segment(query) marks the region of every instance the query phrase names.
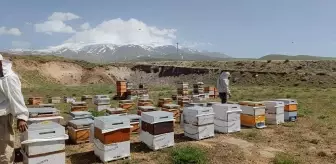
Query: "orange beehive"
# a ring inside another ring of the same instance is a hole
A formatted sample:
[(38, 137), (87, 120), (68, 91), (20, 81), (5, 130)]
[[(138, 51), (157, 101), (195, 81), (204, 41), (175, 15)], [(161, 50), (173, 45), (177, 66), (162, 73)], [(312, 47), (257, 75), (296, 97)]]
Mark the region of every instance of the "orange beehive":
[(171, 104), (172, 103), (172, 99), (170, 98), (160, 98), (158, 102), (158, 107), (162, 107), (166, 104)]
[(41, 97), (32, 97), (28, 99), (28, 100), (29, 105), (38, 105), (42, 103), (43, 103), (43, 98)]
[(138, 106), (153, 106), (153, 103), (151, 102), (138, 102)]
[(86, 102), (73, 102), (71, 105), (71, 112), (78, 111), (88, 111), (88, 104), (87, 106)]
[(77, 144), (81, 143), (86, 142), (89, 140), (90, 133), (90, 129), (86, 129), (74, 130), (76, 129), (69, 127), (71, 128), (68, 128), (69, 137), (72, 142), (76, 144)]
[(252, 116), (254, 115), (241, 114), (240, 118), (241, 120), (241, 125), (251, 127), (255, 127), (259, 125), (257, 124), (261, 124), (265, 125), (265, 115), (260, 115)]
[(298, 107), (297, 109), (297, 104), (289, 104), (284, 106), (284, 110), (288, 112), (292, 112), (297, 111)]
[(102, 133), (102, 130), (96, 127), (94, 129), (94, 134), (95, 138), (99, 139), (102, 143), (106, 145), (109, 144), (121, 142), (128, 141), (130, 140), (130, 128), (126, 128), (117, 130), (115, 131), (104, 133)]

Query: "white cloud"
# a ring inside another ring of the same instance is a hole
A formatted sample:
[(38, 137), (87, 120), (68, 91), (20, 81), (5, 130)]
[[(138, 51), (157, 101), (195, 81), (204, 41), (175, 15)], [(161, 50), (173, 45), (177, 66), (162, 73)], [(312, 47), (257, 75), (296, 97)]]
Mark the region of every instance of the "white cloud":
[(0, 35), (10, 35), (19, 36), (23, 33), (17, 28), (12, 28), (0, 27)]
[(135, 19), (125, 20), (119, 18), (114, 20), (105, 21), (95, 27), (85, 31), (77, 32), (71, 37), (65, 41), (65, 44), (68, 45), (71, 43), (90, 43), (105, 44), (105, 43), (121, 45), (129, 44), (133, 44), (140, 45), (138, 44), (147, 45), (157, 46), (164, 45), (169, 45), (174, 44), (174, 40), (176, 37), (175, 32), (176, 34), (176, 29), (164, 29), (166, 28), (161, 29), (154, 26), (150, 26), (141, 21)]
[(46, 21), (46, 22), (39, 24), (35, 24), (35, 28), (36, 32), (44, 32), (42, 33), (52, 34), (53, 32), (58, 33), (74, 33), (75, 31), (72, 27), (65, 24), (64, 22), (60, 21)]
[(205, 47), (212, 46), (212, 44), (208, 42), (195, 42), (185, 41), (181, 43), (180, 42), (181, 47), (195, 48), (200, 47)]
[(64, 23), (66, 21), (74, 20), (75, 19), (79, 19), (80, 17), (74, 14), (70, 13), (67, 13), (55, 12), (50, 16), (49, 15), (48, 20), (42, 23), (35, 24), (35, 31), (38, 32), (46, 33), (51, 35), (53, 33), (74, 33), (75, 31), (72, 27)]
[(58, 12), (54, 12), (51, 16), (48, 17), (48, 20), (53, 21), (68, 21), (76, 19), (79, 19), (80, 17), (72, 13), (67, 12), (67, 13)]
[(79, 27), (83, 30), (87, 30), (91, 28), (89, 23), (87, 22), (83, 24)]
[(26, 49), (30, 48), (31, 44), (29, 42), (23, 41), (12, 41), (12, 46), (13, 48)]

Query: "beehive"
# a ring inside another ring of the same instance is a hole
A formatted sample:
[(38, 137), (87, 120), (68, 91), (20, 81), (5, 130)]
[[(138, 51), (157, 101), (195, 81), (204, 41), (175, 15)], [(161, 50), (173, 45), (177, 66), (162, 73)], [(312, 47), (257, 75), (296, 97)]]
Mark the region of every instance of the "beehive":
[(186, 105), (190, 103), (190, 98), (186, 97), (181, 97), (183, 98), (178, 98), (178, 105), (182, 106), (180, 107), (185, 107)]
[(71, 103), (76, 101), (76, 98), (74, 97), (64, 97), (64, 102), (67, 103)]
[(137, 114), (141, 116), (142, 111), (143, 112), (147, 112), (156, 111), (156, 107), (152, 106), (138, 106), (138, 109)]
[(55, 104), (39, 104), (38, 106), (41, 108), (47, 107), (54, 108), (55, 106)]
[(183, 127), (184, 131), (184, 135), (190, 138), (197, 140), (205, 139), (206, 138), (213, 137), (214, 135), (214, 113), (212, 107), (207, 107), (196, 106), (192, 107), (188, 107), (184, 108), (183, 113), (181, 119), (181, 126)]
[(218, 92), (217, 88), (213, 87), (205, 87), (204, 90), (204, 92), (208, 94), (209, 98), (216, 98), (218, 96)]
[(272, 124), (276, 125), (284, 123), (284, 103), (280, 101), (264, 101), (263, 103), (265, 104), (266, 108), (266, 123), (268, 124)]
[(173, 114), (169, 112), (159, 111), (155, 111), (153, 112), (144, 112), (141, 117), (141, 125), (140, 140), (144, 143), (150, 148), (154, 150), (162, 149), (163, 148), (170, 147), (174, 145), (174, 141), (173, 118)]
[(121, 98), (125, 98), (127, 95), (127, 85), (126, 81), (117, 81), (117, 96)]
[(28, 124), (32, 124), (37, 123), (49, 121), (57, 123), (60, 123), (61, 119), (63, 119), (64, 118), (60, 116), (60, 111), (55, 108), (50, 108), (51, 107), (47, 108), (28, 108), (29, 115)]
[(31, 105), (38, 105), (42, 103), (43, 103), (43, 98), (41, 97), (30, 97), (28, 100), (28, 104)]
[(241, 115), (241, 125), (249, 127), (264, 128), (266, 127), (265, 120), (265, 114), (266, 107), (264, 103), (262, 102), (243, 101), (238, 103), (241, 105), (242, 112)]
[(50, 97), (52, 98), (48, 98), (48, 103), (54, 104), (58, 104), (61, 103), (61, 97)]
[(116, 114), (120, 114), (127, 113), (127, 110), (126, 110), (122, 108), (108, 108), (106, 111), (107, 113), (111, 115)]
[(71, 116), (73, 120), (80, 119), (92, 118), (90, 119), (94, 118), (93, 117), (91, 112), (85, 111), (73, 111), (75, 112), (70, 112), (70, 116)]
[(292, 112), (286, 112), (285, 110), (284, 115), (284, 120), (288, 122), (295, 122), (297, 119), (297, 112), (296, 111)]
[(203, 82), (199, 82), (193, 85), (193, 93), (196, 94), (203, 94), (204, 92), (204, 83)]
[(72, 113), (74, 111), (87, 111), (88, 110), (88, 106), (86, 102), (72, 102), (71, 105), (71, 109)]
[[(65, 132), (65, 128), (57, 123), (51, 122), (40, 124), (33, 124), (28, 126), (28, 130), (22, 134), (21, 141), (22, 152), (25, 162), (30, 163), (40, 162), (47, 158), (49, 163), (65, 163), (65, 153), (64, 155), (65, 147), (65, 140), (69, 139)], [(56, 155), (59, 158), (55, 158)]]
[(94, 138), (92, 139), (94, 143), (94, 153), (104, 162), (106, 162), (127, 157), (131, 156), (130, 155), (130, 119), (124, 116), (109, 115), (111, 116), (104, 116), (95, 118), (94, 125)]
[(107, 95), (96, 95), (94, 98), (94, 104), (97, 105), (109, 105), (110, 103), (110, 97)]
[(153, 106), (153, 101), (150, 99), (139, 99), (138, 102), (138, 106)]
[(214, 123), (215, 127), (215, 131), (223, 133), (227, 133), (238, 132), (241, 130), (241, 126), (240, 115), (242, 111), (240, 108), (240, 106), (236, 104), (224, 104), (216, 103), (211, 107), (214, 109), (215, 117)]
[(180, 82), (179, 84), (178, 82), (177, 90), (177, 94), (180, 95), (189, 95), (189, 92), (188, 87), (189, 87), (188, 83), (184, 82)]
[(274, 101), (280, 101), (284, 102), (285, 105), (284, 110), (284, 111), (289, 112), (296, 112), (298, 109), (297, 105), (298, 106), (297, 100), (293, 99), (277, 99)]
[(141, 117), (141, 116), (134, 114), (128, 114), (124, 116), (130, 119), (130, 123), (132, 127), (131, 129), (131, 133), (139, 133), (140, 127), (140, 123), (139, 125)]
[(216, 104), (221, 104), (221, 102), (207, 102), (207, 107), (211, 107)]
[(88, 119), (81, 119), (73, 120), (69, 121), (68, 126), (69, 124), (68, 130), (69, 136), (71, 141), (76, 144), (85, 142), (89, 141), (90, 131), (90, 127), (92, 123), (93, 125), (93, 121), (94, 120), (86, 118)]
[(105, 110), (106, 110), (110, 108), (110, 105), (96, 105), (95, 109), (97, 110), (95, 111), (100, 111), (98, 112)]
[(171, 104), (172, 103), (172, 99), (170, 98), (160, 98), (158, 102), (158, 107), (162, 107), (166, 104)]
[(84, 95), (81, 97), (81, 101), (84, 101), (88, 103), (90, 100), (91, 102), (93, 98), (92, 95)]
[(134, 106), (134, 104), (132, 100), (121, 100), (119, 103), (119, 107), (124, 109), (128, 110)]
[(180, 105), (172, 104), (166, 104), (162, 107), (162, 111), (172, 112), (174, 116), (175, 122), (178, 122), (176, 123), (180, 122), (180, 118), (181, 112), (180, 107), (181, 109)]

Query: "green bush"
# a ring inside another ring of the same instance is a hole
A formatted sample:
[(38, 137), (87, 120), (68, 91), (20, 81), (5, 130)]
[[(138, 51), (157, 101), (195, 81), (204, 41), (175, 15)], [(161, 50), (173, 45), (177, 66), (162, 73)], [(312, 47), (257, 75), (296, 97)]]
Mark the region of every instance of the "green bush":
[(182, 147), (174, 148), (171, 153), (172, 163), (175, 164), (206, 164), (207, 162), (206, 152), (201, 149), (197, 147), (189, 146), (185, 146), (187, 147)]

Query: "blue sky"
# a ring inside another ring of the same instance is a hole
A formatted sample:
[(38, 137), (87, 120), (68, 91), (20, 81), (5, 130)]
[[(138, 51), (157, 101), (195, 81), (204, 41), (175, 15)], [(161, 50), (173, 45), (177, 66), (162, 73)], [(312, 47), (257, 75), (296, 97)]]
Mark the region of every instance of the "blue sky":
[[(121, 44), (128, 42), (146, 44), (151, 40), (160, 44), (180, 42), (181, 45), (194, 47), (198, 49), (222, 52), (234, 57), (258, 57), (272, 53), (290, 54), (292, 55), (301, 54), (321, 56), (336, 56), (336, 1), (332, 0), (211, 0), (141, 0), (52, 0), (35, 0), (31, 1), (23, 0), (0, 0), (0, 15), (0, 49), (17, 48), (31, 48), (38, 49), (61, 45), (65, 43), (88, 42), (89, 41), (103, 43), (104, 41)], [(61, 29), (49, 22), (52, 27), (42, 26), (38, 30), (36, 24), (44, 24), (54, 12), (69, 14), (65, 17), (56, 17), (49, 19), (63, 25)], [(84, 29), (80, 26), (87, 22), (90, 26)], [(139, 34), (134, 30), (139, 27), (144, 30)], [(12, 29), (17, 28), (20, 33)], [(133, 22), (128, 20), (134, 18)]]

